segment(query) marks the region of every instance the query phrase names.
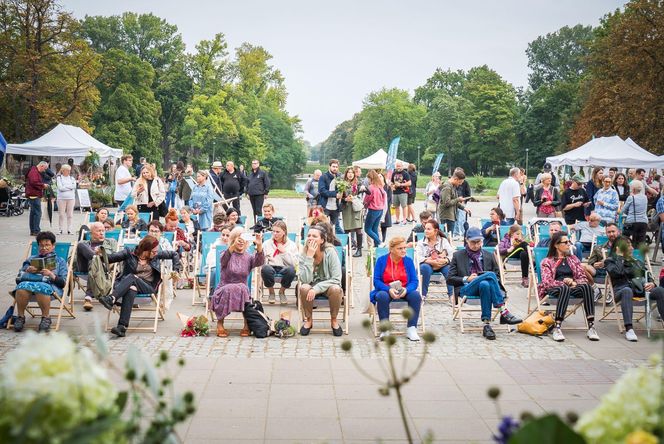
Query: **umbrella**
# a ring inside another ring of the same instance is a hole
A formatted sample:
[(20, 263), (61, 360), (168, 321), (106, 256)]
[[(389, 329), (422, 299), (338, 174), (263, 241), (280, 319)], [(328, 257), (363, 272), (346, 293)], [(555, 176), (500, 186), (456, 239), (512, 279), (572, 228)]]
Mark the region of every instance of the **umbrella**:
[(55, 197), (51, 186), (52, 180), (55, 175), (55, 173), (49, 168), (42, 173), (42, 179), (45, 184), (48, 184), (44, 191), (44, 196), (47, 201), (47, 212), (50, 225), (52, 228), (53, 210), (53, 198)]

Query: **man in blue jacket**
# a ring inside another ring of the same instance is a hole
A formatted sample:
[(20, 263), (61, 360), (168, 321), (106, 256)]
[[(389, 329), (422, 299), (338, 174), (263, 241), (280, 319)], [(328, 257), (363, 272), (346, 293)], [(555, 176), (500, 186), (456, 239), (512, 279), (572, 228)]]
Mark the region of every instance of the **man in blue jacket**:
[(340, 222), (340, 211), (341, 213), (340, 201), (341, 195), (337, 192), (336, 181), (338, 177), (339, 165), (339, 161), (332, 158), (329, 162), (329, 170), (319, 178), (318, 197), (318, 202), (319, 206), (323, 207), (326, 215), (330, 218), (330, 222), (335, 228), (336, 234), (343, 234), (344, 232)]

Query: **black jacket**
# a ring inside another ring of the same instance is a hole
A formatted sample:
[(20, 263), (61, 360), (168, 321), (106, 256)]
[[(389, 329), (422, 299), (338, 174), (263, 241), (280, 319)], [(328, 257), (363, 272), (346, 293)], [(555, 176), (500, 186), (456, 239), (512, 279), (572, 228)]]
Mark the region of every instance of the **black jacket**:
[[(138, 264), (138, 258), (132, 250), (126, 248), (118, 252), (107, 255), (109, 263), (123, 262), (122, 274), (120, 278), (121, 279), (128, 275), (136, 273)], [(180, 260), (178, 252), (174, 251), (160, 251), (152, 260), (150, 264), (153, 270), (153, 284), (156, 284), (161, 281), (161, 260), (171, 259), (173, 263), (173, 270), (179, 272), (181, 268)]]
[(247, 182), (246, 193), (251, 196), (260, 195), (267, 195), (270, 190), (270, 180), (267, 172), (263, 171), (262, 169), (258, 168), (255, 172), (251, 170), (247, 178)]
[[(329, 171), (327, 171), (321, 176), (319, 180), (319, 184), (318, 205), (325, 208), (330, 197), (335, 197), (337, 193), (336, 189), (332, 191), (329, 190), (330, 184), (336, 177)], [(339, 199), (337, 201), (337, 209), (340, 209)]]
[(471, 197), (471, 189), (468, 181), (466, 180), (458, 187), (457, 188), (457, 192), (458, 196), (463, 197)]
[[(464, 286), (463, 278), (470, 275), (470, 260), (465, 249), (457, 251), (453, 254), (448, 277), (447, 282), (455, 287), (455, 293), (457, 293), (459, 287)], [(482, 259), (484, 271), (487, 272), (491, 271), (495, 273), (497, 278), (500, 279), (500, 273), (499, 268), (496, 262), (494, 254), (482, 249)]]
[(244, 191), (246, 178), (243, 173), (236, 168), (233, 173), (229, 173), (226, 169), (220, 176), (221, 190), (225, 198), (226, 197), (236, 197), (241, 195)]
[(217, 192), (217, 188), (220, 191), (222, 190), (222, 184), (220, 179), (221, 175), (222, 174), (218, 175), (211, 169), (209, 171), (210, 178), (216, 187), (213, 187), (213, 191)]
[[(561, 203), (561, 199), (560, 194), (558, 188), (551, 186), (550, 189), (553, 190), (553, 198), (552, 205), (557, 212)], [(543, 202), (542, 200), (542, 196), (544, 189), (543, 187), (536, 189), (534, 193), (533, 203), (535, 207), (539, 209)]]

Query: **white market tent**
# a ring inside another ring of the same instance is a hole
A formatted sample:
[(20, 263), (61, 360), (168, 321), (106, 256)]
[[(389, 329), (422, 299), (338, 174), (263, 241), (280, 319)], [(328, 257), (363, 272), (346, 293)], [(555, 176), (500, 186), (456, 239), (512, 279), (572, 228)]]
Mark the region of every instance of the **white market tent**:
[(640, 147), (629, 138), (627, 142), (617, 136), (595, 138), (580, 147), (557, 156), (547, 157), (546, 160), (555, 168), (562, 166), (582, 167), (597, 166), (624, 168), (664, 168), (664, 160)]
[[(385, 169), (388, 155), (386, 151), (382, 149), (380, 149), (370, 156), (352, 163), (353, 166), (358, 166), (365, 169)], [(397, 159), (396, 162), (406, 163)]]
[(6, 150), (7, 154), (15, 154), (33, 156), (60, 157), (73, 158), (78, 165), (88, 154), (92, 150), (99, 154), (100, 159), (102, 163), (106, 161), (110, 158), (119, 159), (123, 154), (121, 149), (112, 148), (95, 139), (82, 129), (78, 127), (64, 124), (59, 124), (47, 133), (36, 139), (22, 144), (8, 144)]

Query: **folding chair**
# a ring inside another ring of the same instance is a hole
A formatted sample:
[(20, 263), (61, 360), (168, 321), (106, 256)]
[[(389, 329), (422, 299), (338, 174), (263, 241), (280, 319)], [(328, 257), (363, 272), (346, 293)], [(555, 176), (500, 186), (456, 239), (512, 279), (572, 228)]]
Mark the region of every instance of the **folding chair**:
[[(96, 217), (96, 213), (94, 212), (89, 212), (88, 215), (88, 223), (92, 223), (95, 222)], [(112, 221), (114, 221), (115, 215), (115, 213), (108, 212), (108, 219)]]
[[(402, 317), (401, 313), (408, 305), (407, 301), (401, 300), (390, 302), (390, 321), (393, 325), (406, 326), (408, 321)], [(374, 291), (373, 280), (375, 265), (377, 258), (385, 255), (389, 253), (388, 248), (383, 248), (377, 247), (370, 252), (371, 272), (370, 285), (369, 292)], [(374, 335), (379, 337), (379, 322), (376, 303), (372, 303), (369, 314), (372, 325)], [(424, 333), (426, 328), (425, 325), (425, 301), (423, 298), (420, 308), (420, 314), (417, 327), (420, 333)], [(406, 255), (415, 261), (415, 252), (413, 248), (409, 248)], [(393, 331), (392, 334), (403, 335), (405, 331)], [(421, 293), (421, 280), (418, 289)]]
[[(209, 288), (209, 284), (207, 281), (206, 263), (208, 254), (210, 250), (211, 245), (220, 237), (220, 233), (216, 232), (199, 232), (197, 242), (198, 250), (195, 254), (193, 287), (192, 292), (192, 305), (206, 305), (205, 301), (208, 295), (206, 292)], [(205, 278), (206, 282), (202, 283)]]
[[(75, 319), (72, 293), (70, 289), (74, 255), (70, 254), (72, 247), (72, 243), (68, 242), (56, 242), (55, 249), (56, 256), (66, 261), (68, 269), (68, 273), (65, 280), (62, 297), (54, 293), (50, 306), (50, 310), (56, 310), (58, 311), (55, 327), (56, 332), (59, 328), (62, 316)], [(36, 241), (32, 241), (29, 245), (25, 254), (22, 263), (30, 257), (38, 254), (39, 250), (38, 245)], [(39, 306), (34, 302), (30, 302), (26, 308), (26, 312), (33, 318), (37, 316), (35, 313), (39, 311)], [(13, 326), (11, 318), (7, 325), (8, 330)], [(14, 300), (14, 306), (16, 309), (16, 303)]]
[(146, 224), (149, 224), (152, 220), (152, 214), (151, 212), (147, 213), (138, 212), (140, 213), (138, 215), (140, 219), (144, 220)]
[[(87, 283), (84, 287), (83, 281), (88, 281), (88, 273), (77, 271), (72, 271), (71, 275), (71, 282), (69, 286), (69, 290), (71, 294), (72, 302), (73, 300), (73, 293), (76, 287), (85, 292), (86, 291)], [(123, 230), (114, 230), (104, 233), (107, 238), (116, 240), (117, 248), (114, 252), (118, 251), (122, 243)], [(86, 230), (82, 230), (79, 242), (84, 241), (90, 241), (90, 232)], [(72, 270), (74, 263), (72, 259)], [(74, 256), (74, 251), (72, 251), (72, 256)], [(115, 266), (111, 263), (111, 267)]]
[[(265, 288), (260, 271), (257, 274), (257, 297), (261, 302), (265, 300)], [(299, 283), (296, 278), (293, 282), (296, 286), (289, 288), (294, 290), (294, 294), (296, 307), (300, 306), (299, 305)], [(280, 288), (282, 276), (281, 273), (275, 273), (275, 284), (274, 288), (275, 290)], [(287, 233), (288, 239), (293, 242), (297, 243), (297, 233)], [(272, 232), (267, 232), (263, 234), (263, 242), (264, 242), (272, 238)]]
[(165, 231), (162, 233), (162, 237), (163, 237), (170, 242), (172, 245), (175, 239), (175, 232), (169, 232)]
[[(541, 281), (541, 271), (540, 264), (547, 256), (548, 252), (548, 248), (529, 248), (529, 278), (527, 313), (530, 314), (536, 310), (540, 310), (546, 312), (555, 312), (555, 307), (557, 303), (557, 298), (549, 296), (548, 294), (543, 295), (539, 295), (538, 290), (538, 285)], [(576, 313), (580, 308), (583, 313), (583, 302), (581, 298), (571, 298), (564, 317), (564, 320)], [(586, 330), (589, 328), (586, 316), (583, 315), (584, 327), (565, 327), (569, 330)], [(551, 305), (544, 305), (547, 303)]]
[[(450, 299), (447, 289), (447, 282), (442, 272), (438, 271), (434, 271), (432, 274), (426, 298), (425, 299), (422, 289), (422, 276), (420, 268), (420, 264), (423, 258), (421, 258), (414, 253), (413, 252), (416, 270), (418, 274), (419, 286), (419, 290), (423, 297), (423, 302), (444, 302), (449, 303)], [(424, 237), (424, 233), (416, 233), (417, 237)], [(419, 242), (422, 239), (418, 239)]]
[[(316, 295), (314, 308), (312, 312), (312, 320), (314, 324), (311, 332), (318, 333), (325, 333), (329, 332), (329, 326), (324, 328), (320, 327), (316, 328), (317, 321), (330, 320), (330, 310), (328, 297), (324, 295)], [(342, 276), (342, 280), (345, 280), (345, 285), (346, 289), (343, 294), (340, 312), (337, 320), (343, 323), (343, 329), (345, 334), (349, 334), (349, 302), (348, 293), (352, 292), (350, 270), (346, 266), (346, 272)], [(345, 259), (347, 255), (343, 247), (337, 245), (335, 248), (343, 270)], [(303, 305), (298, 303), (299, 315), (298, 331), (301, 323), (305, 320)], [(321, 314), (326, 314), (326, 317), (316, 316)], [(298, 286), (302, 284), (298, 283)]]

